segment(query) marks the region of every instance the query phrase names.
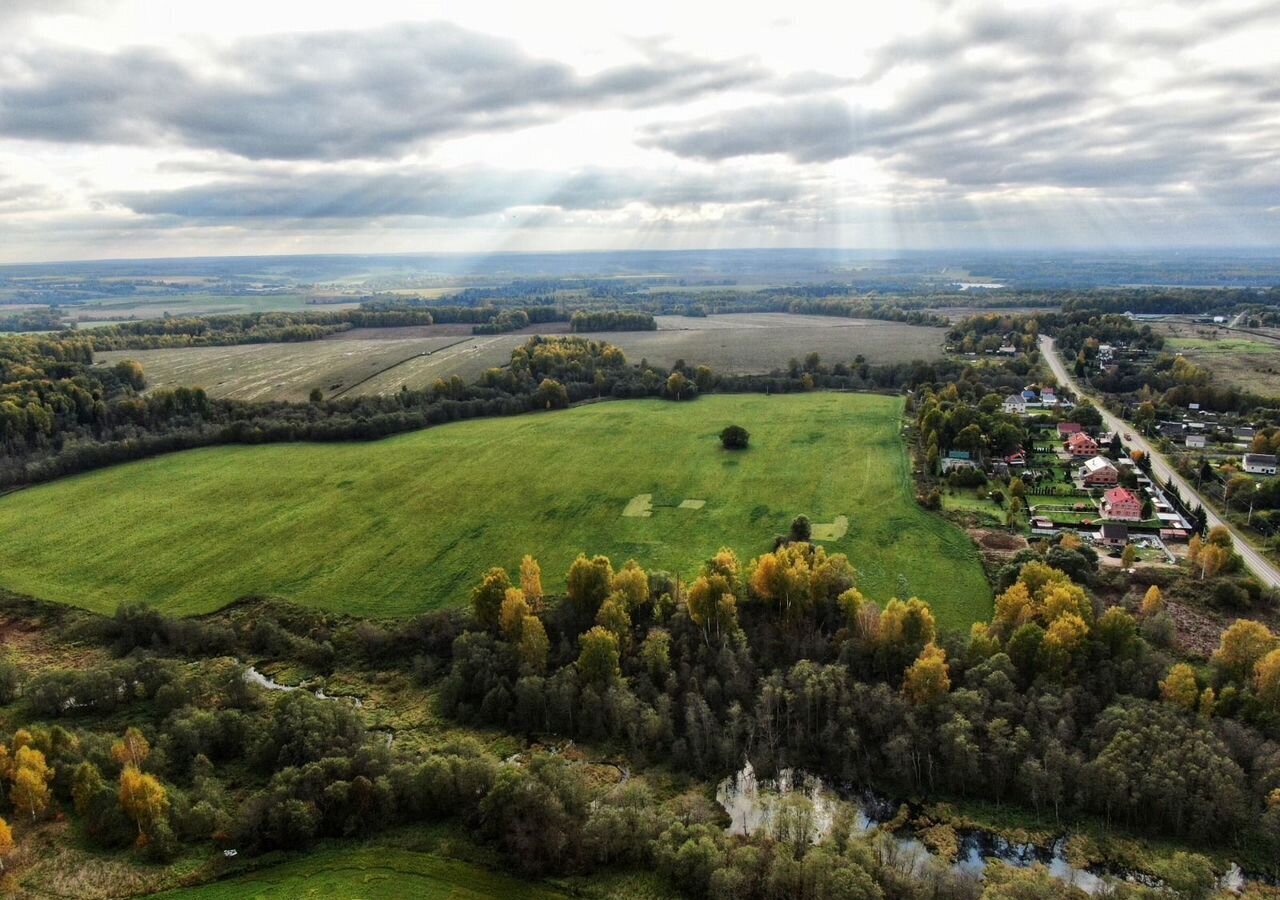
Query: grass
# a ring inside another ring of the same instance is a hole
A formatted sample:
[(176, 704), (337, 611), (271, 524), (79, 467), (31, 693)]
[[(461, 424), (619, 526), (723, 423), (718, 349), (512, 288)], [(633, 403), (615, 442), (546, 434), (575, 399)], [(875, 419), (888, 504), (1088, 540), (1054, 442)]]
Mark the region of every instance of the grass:
[(1176, 337), (1167, 339), (1167, 343), (1173, 350), (1194, 350), (1206, 353), (1220, 354), (1239, 353), (1275, 353), (1280, 351), (1274, 343), (1244, 339), (1236, 339), (1226, 338), (1218, 340), (1202, 338), (1180, 338)]
[(163, 895), (200, 900), (278, 900), (297, 898), (341, 898), (345, 900), (360, 898), (412, 898), (424, 900), (483, 900), (487, 898), (524, 898), (528, 900), (554, 900), (568, 895), (537, 884), (484, 869), (471, 863), (390, 847), (349, 850), (324, 850), (252, 873)]
[[(548, 590), (558, 590), (576, 553), (606, 553), (619, 565), (629, 557), (688, 576), (720, 546), (731, 546), (745, 560), (766, 550), (798, 513), (823, 524), (848, 515), (848, 532), (827, 549), (847, 553), (860, 574), (859, 587), (875, 600), (914, 594), (931, 602), (944, 626), (963, 627), (990, 614), (991, 595), (974, 548), (962, 531), (914, 503), (908, 463), (899, 434), (902, 399), (868, 394), (815, 393), (789, 396), (717, 395), (682, 404), (653, 400), (601, 403), (566, 411), (457, 423), (372, 443), (308, 444), (214, 448), (169, 455), (71, 478), (0, 497), (0, 587), (106, 612), (126, 600), (143, 600), (181, 614), (203, 613), (250, 594), (278, 595), (313, 606), (371, 616), (397, 616), (466, 602), (471, 588), (491, 564), (515, 568), (524, 552), (540, 558)], [(717, 433), (730, 422), (749, 428), (752, 448), (739, 453), (721, 449)], [(640, 493), (652, 493), (652, 516), (628, 519), (620, 513)], [(685, 499), (706, 499), (702, 509), (678, 509)]]

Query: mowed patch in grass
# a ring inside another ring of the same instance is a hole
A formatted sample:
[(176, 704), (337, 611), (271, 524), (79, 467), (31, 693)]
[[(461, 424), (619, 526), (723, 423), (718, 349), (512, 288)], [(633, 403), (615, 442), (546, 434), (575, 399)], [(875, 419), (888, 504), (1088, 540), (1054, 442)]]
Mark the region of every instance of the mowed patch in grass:
[(388, 847), (370, 849), (321, 851), (246, 875), (161, 895), (192, 900), (292, 900), (296, 898), (321, 898), (325, 900), (360, 900), (378, 898), (403, 898), (411, 900), (487, 900), (494, 898), (521, 898), (525, 900), (560, 900), (568, 895), (540, 885), (484, 869), (469, 863)]
[[(564, 411), (457, 423), (372, 443), (300, 444), (197, 450), (119, 466), (0, 497), (0, 586), (105, 612), (128, 600), (143, 600), (182, 614), (206, 612), (250, 594), (269, 594), (328, 609), (372, 616), (397, 616), (467, 602), (470, 589), (492, 564), (515, 569), (524, 552), (540, 558), (548, 590), (561, 590), (568, 565), (579, 552), (608, 554), (618, 566), (629, 558), (688, 577), (722, 545), (735, 549), (744, 561), (765, 551), (798, 513), (820, 524), (847, 517), (847, 531), (825, 544), (831, 552), (846, 552), (860, 574), (860, 589), (875, 600), (914, 594), (930, 601), (945, 624), (959, 628), (990, 613), (991, 595), (972, 544), (961, 530), (915, 504), (900, 430), (901, 398), (864, 394), (817, 393), (800, 395), (710, 395), (688, 403), (648, 400), (601, 403)], [(717, 433), (731, 423), (751, 431), (750, 450), (722, 450)], [(651, 516), (623, 516), (628, 504), (640, 494), (651, 494)], [(701, 508), (680, 508), (690, 498), (706, 500)]]

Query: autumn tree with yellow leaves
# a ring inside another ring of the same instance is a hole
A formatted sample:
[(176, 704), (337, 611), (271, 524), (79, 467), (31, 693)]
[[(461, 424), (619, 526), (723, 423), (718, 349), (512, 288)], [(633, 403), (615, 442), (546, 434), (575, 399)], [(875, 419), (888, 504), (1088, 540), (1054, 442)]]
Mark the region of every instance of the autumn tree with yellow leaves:
[(1196, 708), (1200, 699), (1200, 693), (1194, 669), (1186, 663), (1178, 663), (1171, 667), (1165, 678), (1159, 684), (1162, 699), (1185, 710), (1190, 711)]
[(46, 809), (51, 797), (48, 784), (54, 778), (54, 771), (47, 763), (43, 753), (28, 744), (19, 747), (14, 755), (11, 772), (12, 784), (10, 799), (16, 812), (29, 816), (33, 820)]
[(1161, 612), (1164, 608), (1164, 601), (1160, 588), (1156, 585), (1152, 584), (1145, 593), (1140, 608), (1140, 613), (1143, 618), (1148, 618)]
[(824, 547), (804, 542), (791, 542), (753, 560), (749, 567), (749, 586), (754, 597), (765, 602), (775, 604), (783, 622), (795, 623), (804, 620), (819, 603), (832, 600), (855, 585), (856, 573), (844, 554), (828, 555)]
[(929, 703), (944, 695), (950, 690), (951, 685), (945, 651), (930, 640), (924, 647), (915, 661), (906, 671), (903, 684), (903, 693), (912, 704), (919, 705)]
[(530, 555), (525, 555), (522, 559), (520, 569), (520, 588), (526, 601), (534, 611), (541, 611), (544, 597), (541, 579), (541, 569), (537, 560)]
[(736, 554), (731, 549), (723, 548), (705, 562), (699, 575), (689, 587), (685, 600), (691, 620), (702, 629), (706, 642), (725, 633), (736, 630), (738, 626), (737, 607), (738, 598), (742, 591), (740, 564)]
[(137, 825), (140, 842), (153, 833), (158, 823), (166, 819), (169, 807), (169, 801), (164, 787), (154, 776), (142, 772), (130, 763), (121, 770), (118, 797), (122, 810)]
[(1222, 633), (1218, 649), (1212, 655), (1211, 662), (1227, 678), (1242, 683), (1247, 682), (1253, 674), (1256, 663), (1277, 647), (1280, 643), (1267, 626), (1257, 621), (1242, 619), (1235, 622)]
[(1280, 712), (1280, 649), (1274, 649), (1269, 652), (1256, 663), (1254, 669), (1254, 686), (1259, 699), (1267, 707), (1274, 712)]
[(5, 819), (0, 816), (0, 872), (4, 872), (4, 857), (8, 855), (12, 850), (14, 846), (14, 842), (11, 828)]

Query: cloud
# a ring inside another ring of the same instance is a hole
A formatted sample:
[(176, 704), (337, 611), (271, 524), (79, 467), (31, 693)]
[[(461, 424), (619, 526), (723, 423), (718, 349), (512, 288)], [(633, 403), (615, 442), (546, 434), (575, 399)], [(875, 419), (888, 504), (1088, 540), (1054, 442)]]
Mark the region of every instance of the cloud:
[(114, 193), (102, 199), (140, 214), (202, 221), (276, 219), (348, 219), (408, 216), (463, 218), (493, 214), (521, 207), (549, 207), (573, 211), (612, 210), (635, 202), (663, 208), (696, 206), (704, 204), (785, 203), (801, 195), (801, 181), (746, 178), (728, 179), (699, 174), (647, 173), (594, 169), (575, 172), (509, 171), (471, 168), (455, 170), (397, 170), (366, 174), (352, 172), (252, 175), (170, 190)]
[(743, 108), (672, 126), (655, 126), (642, 138), (646, 144), (668, 150), (680, 156), (715, 161), (750, 155), (783, 153), (800, 162), (823, 162), (845, 157), (855, 153), (858, 147), (854, 117), (848, 105), (834, 97)]
[(0, 67), (0, 136), (70, 143), (160, 144), (166, 142), (229, 152), (252, 159), (339, 159), (396, 157), (422, 142), (441, 137), (511, 129), (549, 121), (573, 111), (596, 108), (632, 108), (679, 101), (767, 80), (768, 72), (751, 60), (706, 61), (648, 44), (643, 59), (584, 76), (562, 62), (535, 58), (511, 42), (444, 23), (399, 25), (354, 32), (281, 34), (241, 39), (204, 64), (155, 48), (133, 48), (110, 53), (46, 46), (14, 54)]
[[(788, 103), (769, 102), (721, 111), (694, 120), (652, 125), (643, 132), (642, 142), (683, 157), (712, 162), (745, 156), (782, 155), (799, 164), (828, 162), (853, 156), (873, 158), (902, 182), (931, 183), (941, 200), (950, 192), (1051, 189), (1160, 193), (1193, 186), (1204, 200), (1246, 197), (1233, 185), (1269, 183), (1273, 197), (1280, 188), (1280, 120), (1276, 116), (1280, 64), (1243, 66), (1220, 58), (1208, 64), (1196, 51), (1205, 32), (1189, 26), (1174, 35), (1145, 28), (1126, 30), (1109, 14), (1076, 15), (1052, 9), (1012, 15), (983, 9), (943, 21), (934, 29), (885, 44), (871, 59), (863, 87), (888, 91), (886, 99), (874, 106), (849, 103), (843, 96), (809, 97)], [(1265, 14), (1258, 8), (1211, 15), (1206, 21), (1218, 29), (1246, 28)], [(1270, 21), (1280, 25), (1274, 5)]]

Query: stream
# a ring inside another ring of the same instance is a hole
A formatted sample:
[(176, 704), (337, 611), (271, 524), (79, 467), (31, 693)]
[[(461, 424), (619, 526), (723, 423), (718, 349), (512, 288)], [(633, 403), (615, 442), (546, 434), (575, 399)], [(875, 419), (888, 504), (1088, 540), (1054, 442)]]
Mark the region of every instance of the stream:
[[(249, 683), (268, 690), (290, 692), (304, 689), (300, 687), (281, 684), (264, 675), (253, 666), (248, 666), (244, 673), (244, 680)], [(336, 697), (325, 694), (322, 688), (312, 692), (317, 699), (324, 700), (345, 700), (352, 703), (354, 707), (358, 708), (362, 707), (362, 702), (359, 697), (349, 696)]]
[[(789, 769), (780, 770), (776, 778), (759, 780), (749, 760), (739, 772), (725, 779), (718, 785), (716, 799), (731, 818), (730, 834), (748, 835), (763, 831), (776, 836), (781, 830), (793, 835), (801, 828), (815, 844), (830, 832), (842, 807), (853, 806), (855, 834), (882, 833), (880, 851), (888, 863), (919, 876), (935, 868), (948, 868), (955, 873), (980, 878), (992, 859), (1017, 867), (1028, 867), (1037, 863), (1044, 865), (1053, 877), (1093, 895), (1101, 892), (1114, 880), (1160, 887), (1160, 880), (1139, 872), (1102, 872), (1074, 866), (1066, 857), (1067, 836), (1060, 837), (1047, 846), (1013, 842), (988, 830), (957, 831), (958, 851), (953, 862), (933, 852), (909, 827), (885, 832), (879, 826), (897, 816), (898, 804), (868, 792), (860, 795), (837, 791), (819, 777)], [(1219, 887), (1239, 893), (1247, 879), (1239, 867), (1233, 864), (1219, 882)]]

